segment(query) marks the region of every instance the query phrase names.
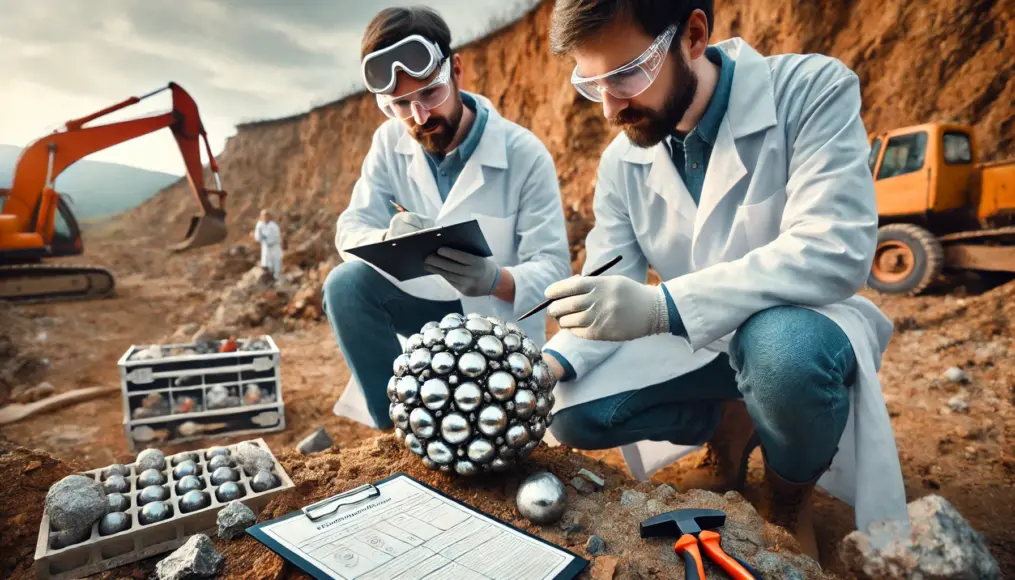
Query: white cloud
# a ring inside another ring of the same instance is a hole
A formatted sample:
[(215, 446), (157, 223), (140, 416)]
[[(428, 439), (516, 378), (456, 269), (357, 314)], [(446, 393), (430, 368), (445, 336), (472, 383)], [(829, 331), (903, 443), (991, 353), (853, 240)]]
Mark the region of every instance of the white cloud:
[[(214, 152), (219, 153), (235, 124), (249, 120), (287, 116), (330, 101), (359, 88), (358, 57), (362, 31), (373, 16), (384, 7), (416, 3), (381, 0), (94, 0), (83, 2), (58, 0), (0, 0), (0, 67), (4, 76), (4, 90), (0, 92), (0, 142), (22, 146), (65, 122), (176, 81), (197, 100)], [(519, 0), (513, 5), (502, 0), (428, 0), (449, 21), (455, 45), (482, 34), (491, 20), (522, 12), (536, 0)], [(168, 129), (100, 152), (88, 157), (182, 174), (182, 162)], [(168, 110), (170, 98), (164, 94), (103, 119), (103, 123)]]

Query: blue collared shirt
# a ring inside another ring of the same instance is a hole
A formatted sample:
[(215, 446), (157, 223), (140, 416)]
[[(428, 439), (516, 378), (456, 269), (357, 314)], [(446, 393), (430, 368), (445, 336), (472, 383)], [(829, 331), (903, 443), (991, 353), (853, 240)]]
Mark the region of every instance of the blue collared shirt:
[(448, 195), (468, 160), (478, 145), (484, 131), (489, 113), (487, 108), (466, 92), (460, 91), (462, 99), (464, 105), (474, 112), (476, 116), (468, 133), (459, 146), (448, 154), (443, 156), (432, 154), (424, 150), (429, 165), (437, 185), (442, 201), (446, 201)]
[[(676, 134), (667, 137), (666, 144), (670, 152), (671, 159), (684, 182), (693, 201), (697, 205), (699, 201), (710, 156), (717, 137), (720, 125), (727, 111), (734, 73), (735, 63), (726, 53), (717, 47), (711, 46), (706, 49), (705, 56), (720, 67), (720, 73), (714, 93), (703, 115), (695, 127), (682, 139)], [(666, 299), (670, 333), (681, 336), (687, 333), (675, 304), (667, 289), (661, 285)], [(544, 350), (560, 362), (565, 371), (562, 381), (571, 380), (576, 376), (573, 367), (559, 352), (548, 349)]]

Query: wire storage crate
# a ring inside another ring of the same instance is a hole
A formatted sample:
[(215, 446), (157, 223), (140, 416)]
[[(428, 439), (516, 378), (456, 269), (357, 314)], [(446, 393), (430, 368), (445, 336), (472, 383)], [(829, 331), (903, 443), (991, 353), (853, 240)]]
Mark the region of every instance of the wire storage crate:
[(162, 345), (132, 345), (119, 360), (125, 433), (130, 449), (185, 442), (211, 436), (273, 432), (285, 429), (285, 416), (280, 371), (280, 351), (271, 336), (237, 340), (237, 351), (218, 352), (218, 343), (193, 343)]
[[(170, 516), (163, 520), (145, 524), (139, 516), (141, 512), (137, 465), (133, 463), (128, 465), (130, 489), (125, 494), (131, 503), (125, 511), (131, 523), (127, 529), (106, 535), (101, 535), (98, 521), (94, 523), (87, 539), (62, 547), (51, 540), (49, 516), (44, 513), (40, 526), (35, 555), (36, 576), (38, 580), (66, 580), (80, 578), (177, 549), (196, 533), (215, 534), (219, 511), (230, 502), (219, 499), (218, 487), (212, 482), (209, 465), (209, 448), (189, 452), (196, 455), (203, 489), (208, 499), (208, 506), (188, 512), (181, 508), (181, 496), (176, 488), (179, 480), (173, 473), (172, 456), (167, 456), (164, 468), (160, 470), (168, 496), (163, 502), (169, 506)], [(276, 486), (259, 492), (251, 485), (252, 475), (233, 461), (232, 465), (238, 478), (233, 481), (243, 494), (236, 500), (248, 505), (257, 515), (277, 494), (292, 488), (294, 484), (283, 467), (273, 455), (262, 438), (247, 441), (265, 450), (271, 457), (273, 465), (270, 471), (277, 477)], [(79, 474), (102, 482), (104, 467)], [(239, 444), (226, 446), (233, 455)]]

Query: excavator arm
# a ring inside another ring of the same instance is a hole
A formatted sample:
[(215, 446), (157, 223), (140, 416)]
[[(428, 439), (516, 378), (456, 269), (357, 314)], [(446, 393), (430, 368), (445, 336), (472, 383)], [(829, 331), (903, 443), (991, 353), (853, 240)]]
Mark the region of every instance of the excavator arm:
[[(72, 164), (91, 154), (164, 128), (170, 128), (181, 151), (191, 189), (201, 209), (201, 214), (193, 219), (183, 242), (168, 246), (171, 251), (180, 251), (220, 242), (226, 238), (224, 199), (227, 195), (222, 189), (217, 163), (211, 150), (194, 100), (181, 86), (171, 82), (167, 86), (139, 97), (133, 97), (84, 117), (66, 122), (64, 129), (38, 139), (25, 148), (17, 162), (11, 189), (7, 192), (0, 218), (0, 253), (12, 250), (28, 251), (35, 250), (43, 254), (52, 241), (55, 215), (59, 196), (53, 187), (56, 178)], [(165, 113), (102, 125), (85, 127), (88, 123), (151, 97), (166, 90), (172, 91), (172, 109)], [(205, 188), (201, 154), (202, 139), (218, 189)], [(212, 203), (211, 197), (217, 198), (217, 205)]]

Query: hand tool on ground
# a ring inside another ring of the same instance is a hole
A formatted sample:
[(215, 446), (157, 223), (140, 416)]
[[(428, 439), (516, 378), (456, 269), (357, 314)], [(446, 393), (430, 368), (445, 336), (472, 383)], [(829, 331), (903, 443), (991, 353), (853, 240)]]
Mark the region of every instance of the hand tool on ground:
[(102, 395), (120, 391), (119, 386), (101, 386), (78, 389), (51, 396), (36, 402), (28, 404), (13, 403), (0, 408), (0, 425), (5, 425), (19, 421), (30, 416), (64, 407)]
[(688, 580), (706, 580), (705, 572), (699, 549), (699, 542), (707, 556), (735, 580), (761, 580), (762, 576), (747, 563), (726, 553), (721, 546), (719, 533), (711, 531), (724, 525), (726, 517), (725, 511), (705, 509), (683, 509), (667, 512), (652, 517), (640, 523), (640, 534), (641, 538), (664, 537), (679, 537), (674, 546), (675, 553), (683, 558), (685, 565), (685, 575)]
[[(603, 273), (617, 263), (622, 260), (622, 255), (618, 255), (606, 263), (593, 271), (586, 276), (597, 276)], [(547, 299), (532, 309), (521, 316), (518, 320), (519, 322), (544, 309), (550, 305), (555, 299)]]

